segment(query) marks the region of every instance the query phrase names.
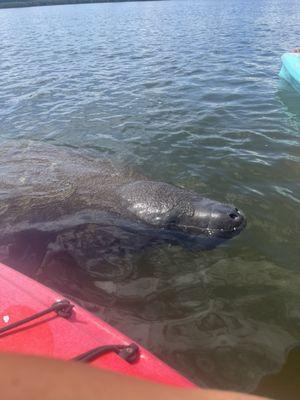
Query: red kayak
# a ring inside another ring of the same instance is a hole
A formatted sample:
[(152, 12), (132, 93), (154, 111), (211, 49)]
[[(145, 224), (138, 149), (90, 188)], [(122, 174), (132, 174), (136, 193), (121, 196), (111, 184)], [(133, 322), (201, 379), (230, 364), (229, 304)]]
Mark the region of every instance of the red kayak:
[(100, 319), (89, 313), (73, 302), (65, 299), (59, 294), (22, 274), (0, 263), (0, 351), (45, 356), (59, 359), (80, 361), (89, 363), (93, 366), (115, 371), (120, 373), (180, 387), (196, 387), (192, 383), (139, 345), (135, 344), (127, 337)]

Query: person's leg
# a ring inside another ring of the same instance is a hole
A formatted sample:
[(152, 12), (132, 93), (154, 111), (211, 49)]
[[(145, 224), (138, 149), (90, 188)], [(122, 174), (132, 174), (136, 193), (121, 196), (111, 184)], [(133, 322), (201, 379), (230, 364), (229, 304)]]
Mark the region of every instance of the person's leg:
[(264, 400), (260, 397), (252, 396), (236, 393), (202, 389), (181, 389), (134, 378), (98, 369), (76, 362), (61, 361), (44, 358), (0, 353), (0, 375), (1, 399), (10, 400), (124, 400), (240, 400)]

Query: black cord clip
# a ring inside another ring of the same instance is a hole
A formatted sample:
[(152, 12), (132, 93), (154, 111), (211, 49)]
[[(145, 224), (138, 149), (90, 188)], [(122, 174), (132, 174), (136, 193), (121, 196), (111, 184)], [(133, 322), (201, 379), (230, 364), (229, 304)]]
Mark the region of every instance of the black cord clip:
[(134, 343), (129, 344), (131, 345), (125, 346), (122, 348), (124, 349), (120, 349), (118, 353), (119, 356), (129, 363), (133, 363), (137, 361), (139, 357), (139, 350), (138, 346)]
[(60, 316), (67, 319), (71, 317), (74, 306), (74, 305), (70, 303), (71, 302), (66, 299), (65, 299), (58, 301), (52, 305), (54, 311)]

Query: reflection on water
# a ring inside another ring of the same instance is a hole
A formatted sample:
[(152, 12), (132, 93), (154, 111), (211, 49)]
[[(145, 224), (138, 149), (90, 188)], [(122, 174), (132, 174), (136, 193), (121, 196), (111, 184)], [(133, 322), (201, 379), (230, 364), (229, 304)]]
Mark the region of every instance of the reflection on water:
[[(299, 137), (300, 129), (299, 99), (293, 91), (279, 86), (280, 56), (297, 45), (300, 3), (292, 0), (252, 1), (189, 0), (185, 1), (101, 4), (6, 10), (0, 11), (0, 141), (23, 138), (52, 143), (60, 147), (75, 147), (81, 152), (92, 151), (96, 159), (108, 154), (123, 165), (136, 168), (153, 180), (169, 182), (198, 192), (210, 198), (234, 204), (246, 213), (249, 223), (244, 233), (213, 251), (194, 252), (182, 247), (158, 244), (148, 247), (141, 245), (138, 250), (121, 252), (113, 234), (109, 233), (97, 245), (88, 239), (91, 226), (76, 233), (64, 231), (59, 239), (63, 245), (74, 239), (86, 243), (86, 253), (91, 260), (101, 259), (100, 275), (91, 262), (89, 273), (58, 253), (46, 260), (38, 279), (70, 296), (140, 342), (197, 382), (233, 389), (254, 390), (264, 376), (274, 375), (282, 368), (289, 350), (299, 344), (299, 329), (300, 153)], [(13, 253), (19, 269), (24, 269), (24, 259), (28, 261), (28, 274), (34, 262), (21, 237)], [(295, 389), (283, 394), (273, 378), (260, 389), (281, 400), (295, 400)], [(42, 237), (31, 232), (31, 237), (41, 255), (46, 249)], [(297, 365), (288, 360), (287, 376), (292, 377)], [(0, 248), (3, 258), (8, 254), (5, 246)], [(15, 181), (20, 177), (16, 174), (10, 178)]]
[(286, 111), (291, 119), (292, 123), (293, 123), (300, 128), (300, 94), (295, 91), (287, 82), (282, 79), (281, 79), (278, 86), (279, 92), (278, 91), (278, 96), (282, 104), (286, 110)]

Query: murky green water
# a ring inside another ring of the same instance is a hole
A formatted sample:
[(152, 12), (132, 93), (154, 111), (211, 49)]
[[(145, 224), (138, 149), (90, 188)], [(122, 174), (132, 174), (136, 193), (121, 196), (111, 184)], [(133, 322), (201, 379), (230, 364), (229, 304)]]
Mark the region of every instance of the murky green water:
[[(79, 278), (74, 271), (64, 275), (53, 269), (44, 277), (44, 282), (65, 292), (128, 334), (197, 382), (216, 387), (254, 391), (262, 378), (280, 372), (290, 349), (300, 343), (299, 241), (300, 237), (300, 97), (278, 79), (281, 54), (299, 45), (300, 29), (300, 5), (298, 1), (212, 1), (204, 0), (103, 4), (0, 10), (0, 141), (19, 138), (37, 140), (85, 150), (91, 149), (98, 158), (106, 155), (153, 178), (190, 188), (215, 199), (234, 203), (248, 215), (248, 227), (239, 237), (212, 251), (193, 253), (178, 247), (155, 247), (116, 261), (130, 272), (107, 281), (98, 276)], [(289, 392), (284, 396), (272, 379), (265, 379), (258, 390), (283, 400), (297, 399), (299, 395), (289, 382)], [(281, 379), (286, 383), (298, 364), (293, 362)]]

